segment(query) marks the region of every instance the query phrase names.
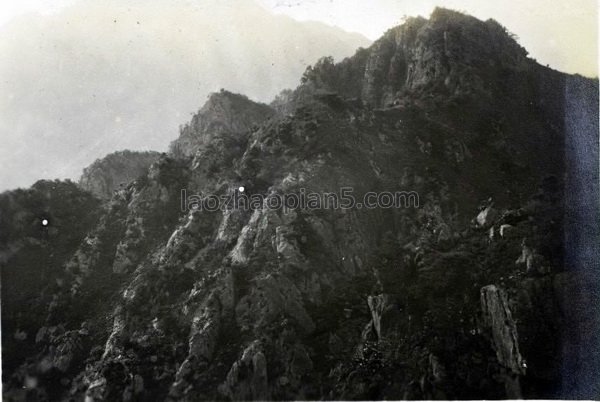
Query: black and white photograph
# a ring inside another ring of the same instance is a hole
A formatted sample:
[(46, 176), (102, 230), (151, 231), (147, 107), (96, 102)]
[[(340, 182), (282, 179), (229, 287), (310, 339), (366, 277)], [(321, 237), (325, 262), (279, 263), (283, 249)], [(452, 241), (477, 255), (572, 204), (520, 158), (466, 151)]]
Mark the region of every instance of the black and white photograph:
[(0, 265), (1, 401), (91, 402), (501, 400), (600, 400), (600, 212), (598, 34), (599, 2), (589, 0), (0, 0)]

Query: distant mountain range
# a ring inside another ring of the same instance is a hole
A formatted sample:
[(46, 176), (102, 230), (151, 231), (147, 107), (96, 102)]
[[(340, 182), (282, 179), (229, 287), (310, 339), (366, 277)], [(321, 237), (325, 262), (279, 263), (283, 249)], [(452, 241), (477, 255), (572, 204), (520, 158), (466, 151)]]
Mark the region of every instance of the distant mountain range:
[(250, 0), (211, 0), (196, 2), (176, 0), (170, 2), (125, 4), (114, 0), (101, 2), (82, 0), (52, 15), (25, 15), (0, 28), (0, 74), (3, 78), (0, 83), (0, 133), (3, 143), (0, 149), (0, 191), (30, 185), (39, 178), (78, 178), (83, 168), (98, 158), (119, 149), (166, 151), (168, 145), (177, 135), (178, 126), (185, 123), (210, 92), (225, 88), (268, 103), (283, 89), (295, 87), (304, 69), (323, 55), (330, 55), (339, 60), (371, 42), (363, 36), (314, 22), (299, 22), (287, 17), (272, 14)]

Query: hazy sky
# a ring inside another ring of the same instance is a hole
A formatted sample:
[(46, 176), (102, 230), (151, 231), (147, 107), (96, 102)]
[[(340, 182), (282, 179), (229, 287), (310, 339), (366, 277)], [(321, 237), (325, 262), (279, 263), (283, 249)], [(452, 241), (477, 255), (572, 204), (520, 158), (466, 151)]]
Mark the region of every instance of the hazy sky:
[(590, 76), (597, 76), (598, 67), (598, 2), (594, 0), (368, 0), (259, 0), (262, 4), (279, 13), (283, 13), (301, 20), (317, 20), (340, 27), (346, 30), (359, 32), (372, 39), (376, 39), (387, 29), (399, 23), (403, 15), (413, 16), (418, 15), (427, 17), (436, 6), (440, 6), (462, 11), (481, 19), (494, 18), (520, 37), (520, 42), (538, 62), (549, 65), (562, 71)]
[[(399, 23), (403, 15), (413, 16), (417, 15), (428, 16), (436, 5), (464, 11), (481, 19), (494, 18), (520, 37), (520, 42), (541, 64), (547, 64), (559, 70), (571, 73), (578, 73), (588, 76), (598, 76), (598, 0), (398, 0), (255, 0), (262, 6), (274, 12), (288, 15), (294, 19), (319, 21), (336, 26), (348, 31), (358, 32), (373, 40), (378, 38), (385, 30)], [(48, 14), (56, 12), (66, 5), (76, 2), (78, 0), (1, 0), (0, 5), (0, 25), (17, 15), (30, 11)], [(98, 0), (97, 4), (102, 4), (102, 0)]]
[(83, 168), (109, 153), (122, 149), (166, 151), (169, 143), (178, 136), (178, 126), (187, 122), (204, 103), (208, 94), (223, 88), (246, 95), (252, 99), (269, 103), (282, 89), (296, 87), (306, 67), (325, 55), (331, 55), (338, 59), (352, 55), (358, 46), (367, 46), (371, 43), (366, 37), (316, 22), (300, 22), (286, 16), (274, 14), (250, 0), (169, 0), (152, 2), (144, 0), (80, 0), (66, 7), (42, 8), (42, 13), (19, 13), (35, 9), (36, 4), (14, 5), (11, 12), (16, 17), (0, 26), (0, 168), (0, 190), (29, 186), (38, 179), (78, 178)]
[[(177, 126), (188, 121), (191, 114), (202, 106), (209, 92), (224, 88), (267, 102), (282, 89), (296, 86), (305, 67), (324, 55), (332, 55), (338, 60), (377, 38), (386, 30), (401, 23), (403, 16), (429, 15), (436, 5), (467, 12), (481, 19), (494, 18), (519, 37), (519, 41), (538, 62), (566, 72), (597, 76), (598, 45), (597, 40), (598, 4), (593, 0), (257, 0), (68, 0), (0, 0), (0, 190), (30, 185), (38, 178), (77, 178), (83, 168), (105, 154), (122, 149), (164, 151), (177, 134)], [(352, 36), (343, 30), (363, 34)]]

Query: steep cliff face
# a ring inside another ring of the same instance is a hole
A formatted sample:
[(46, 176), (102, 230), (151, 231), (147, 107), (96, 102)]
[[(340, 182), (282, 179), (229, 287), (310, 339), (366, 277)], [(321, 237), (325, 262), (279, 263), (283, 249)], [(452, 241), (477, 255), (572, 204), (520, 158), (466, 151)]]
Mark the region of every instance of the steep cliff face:
[[(60, 285), (46, 289), (52, 297), (44, 322), (4, 336), (34, 340), (20, 362), (16, 357), (3, 373), (6, 398), (87, 398), (91, 400), (454, 399), (593, 395), (594, 390), (564, 375), (569, 357), (580, 352), (581, 342), (594, 340), (592, 334), (569, 340), (568, 326), (597, 326), (594, 316), (570, 317), (567, 293), (577, 294), (578, 304), (589, 289), (579, 287), (582, 277), (563, 261), (564, 125), (557, 113), (564, 105), (564, 75), (538, 67), (497, 23), (480, 21), (448, 10), (437, 10), (429, 20), (413, 19), (391, 30), (372, 47), (336, 65), (326, 58), (306, 72), (301, 87), (277, 100), (273, 109), (224, 91), (213, 95), (171, 146), (171, 152), (152, 164), (147, 174), (116, 192), (71, 255), (64, 257)], [(280, 205), (284, 195), (338, 193), (348, 187), (359, 206), (308, 208)], [(229, 203), (226, 208), (192, 208), (191, 200), (242, 196), (262, 198), (253, 209)], [(366, 194), (405, 191), (402, 207), (393, 207), (382, 197), (376, 209), (363, 204)], [(9, 257), (6, 268), (13, 271), (18, 266)]]
[(101, 159), (96, 160), (93, 164), (85, 168), (79, 182), (80, 186), (102, 200), (108, 200), (112, 197), (114, 192), (122, 188), (133, 180), (145, 175), (151, 164), (158, 160), (160, 154), (157, 152), (134, 152), (126, 150), (110, 154)]

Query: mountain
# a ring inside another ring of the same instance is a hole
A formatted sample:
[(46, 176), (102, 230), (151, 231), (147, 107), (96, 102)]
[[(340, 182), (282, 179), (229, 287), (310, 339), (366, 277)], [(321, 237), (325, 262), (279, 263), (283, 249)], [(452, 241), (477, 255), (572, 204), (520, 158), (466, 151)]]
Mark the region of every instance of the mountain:
[[(561, 73), (538, 65), (496, 21), (482, 21), (451, 10), (436, 9), (429, 19), (413, 18), (387, 32), (379, 41), (336, 64), (328, 56), (306, 69), (297, 88), (283, 92), (268, 106), (227, 91), (213, 93), (172, 145), (142, 176), (116, 191), (110, 200), (74, 210), (71, 237), (55, 262), (47, 267), (49, 281), (33, 278), (43, 290), (30, 306), (2, 303), (3, 396), (8, 400), (36, 399), (49, 400), (303, 400), (597, 398), (599, 365), (598, 266), (598, 192), (587, 189), (598, 181), (598, 81)], [(47, 212), (60, 207), (40, 196), (35, 188), (1, 194), (2, 216), (35, 216), (25, 196), (29, 190)], [(26, 260), (26, 245), (3, 259), (3, 284), (19, 295), (19, 270), (35, 271), (42, 260)], [(11, 237), (4, 240), (12, 251), (26, 234), (25, 221), (11, 218)], [(70, 201), (92, 196), (75, 186)]]
[(126, 150), (112, 153), (101, 159), (97, 159), (94, 163), (84, 169), (79, 181), (80, 186), (98, 198), (106, 200), (110, 199), (115, 191), (137, 178), (145, 175), (151, 164), (157, 161), (160, 155), (158, 152), (134, 152)]
[[(78, 178), (83, 168), (116, 149), (166, 151), (170, 142), (175, 139), (178, 126), (186, 122), (210, 93), (224, 87), (263, 102), (271, 100), (281, 89), (295, 87), (304, 69), (323, 55), (331, 55), (338, 59), (351, 55), (358, 46), (367, 46), (372, 42), (363, 36), (315, 22), (299, 22), (287, 17), (275, 15), (251, 0), (170, 0), (152, 4), (136, 1), (105, 1), (79, 0), (50, 15), (26, 14), (0, 27), (0, 51), (4, 56), (0, 65), (0, 92), (8, 95), (0, 99), (0, 134), (5, 142), (0, 149), (0, 191), (30, 185), (40, 178)], [(37, 143), (33, 148), (22, 145)]]

